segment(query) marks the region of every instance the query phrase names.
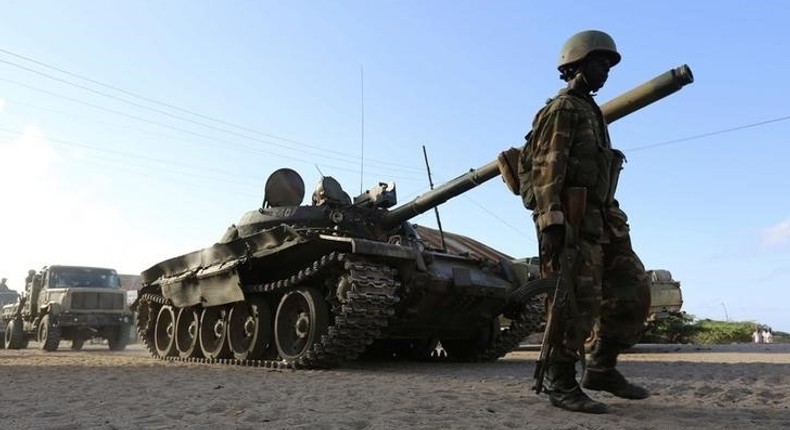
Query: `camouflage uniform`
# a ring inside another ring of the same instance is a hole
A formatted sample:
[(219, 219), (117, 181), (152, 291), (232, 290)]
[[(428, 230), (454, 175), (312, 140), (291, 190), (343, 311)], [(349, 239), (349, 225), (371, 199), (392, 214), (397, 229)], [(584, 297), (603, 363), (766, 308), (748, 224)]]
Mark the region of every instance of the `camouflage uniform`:
[[(566, 222), (561, 202), (562, 191), (568, 187), (583, 187), (587, 189), (587, 204), (579, 239), (581, 261), (576, 292), (579, 314), (574, 326), (568, 328), (564, 347), (553, 360), (559, 361), (576, 361), (578, 351), (593, 328), (595, 320), (599, 318), (598, 337), (626, 347), (638, 342), (650, 304), (649, 282), (643, 265), (631, 246), (627, 217), (614, 198), (618, 175), (623, 161), (622, 152), (612, 149), (606, 125), (600, 109), (591, 96), (572, 89), (564, 89), (538, 112), (533, 122), (532, 151), (532, 179), (536, 200), (533, 216), (538, 233), (551, 225), (561, 225)], [(541, 256), (541, 269), (543, 277), (554, 272), (548, 257)]]

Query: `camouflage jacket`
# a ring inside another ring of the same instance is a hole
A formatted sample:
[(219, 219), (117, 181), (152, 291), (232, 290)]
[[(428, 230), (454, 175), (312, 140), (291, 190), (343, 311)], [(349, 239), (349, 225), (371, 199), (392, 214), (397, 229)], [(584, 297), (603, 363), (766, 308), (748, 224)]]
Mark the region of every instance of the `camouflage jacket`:
[(610, 234), (620, 237), (628, 234), (627, 217), (613, 197), (623, 160), (622, 153), (612, 149), (607, 128), (600, 109), (591, 96), (573, 90), (563, 89), (538, 112), (533, 120), (532, 152), (532, 181), (536, 198), (536, 207), (532, 215), (539, 231), (551, 225), (563, 224), (565, 220), (561, 199), (563, 189), (569, 187), (585, 187), (587, 191), (587, 207), (580, 234), (590, 240), (607, 242)]

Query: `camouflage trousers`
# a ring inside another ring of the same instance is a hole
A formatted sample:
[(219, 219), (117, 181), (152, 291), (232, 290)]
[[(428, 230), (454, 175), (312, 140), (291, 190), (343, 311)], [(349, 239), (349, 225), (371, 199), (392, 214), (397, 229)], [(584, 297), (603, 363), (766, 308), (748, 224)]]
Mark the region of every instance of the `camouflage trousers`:
[[(562, 348), (555, 348), (556, 353), (551, 361), (578, 361), (578, 352), (595, 329), (597, 337), (626, 348), (637, 343), (643, 331), (650, 305), (650, 292), (649, 281), (643, 264), (632, 248), (630, 236), (617, 238), (613, 237), (609, 243), (600, 243), (584, 240), (580, 241), (579, 269), (575, 293), (578, 314), (567, 324)], [(553, 269), (542, 264), (541, 270), (543, 277), (553, 273)], [(551, 261), (542, 256), (540, 261)]]

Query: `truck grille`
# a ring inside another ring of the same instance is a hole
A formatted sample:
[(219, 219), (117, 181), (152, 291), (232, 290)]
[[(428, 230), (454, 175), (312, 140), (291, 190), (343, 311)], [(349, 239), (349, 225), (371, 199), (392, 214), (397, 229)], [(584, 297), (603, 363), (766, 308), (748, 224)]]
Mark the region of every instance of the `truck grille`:
[(96, 309), (105, 310), (122, 310), (124, 307), (124, 298), (122, 294), (89, 292), (74, 292), (72, 296), (71, 304), (73, 309), (84, 310), (92, 310)]

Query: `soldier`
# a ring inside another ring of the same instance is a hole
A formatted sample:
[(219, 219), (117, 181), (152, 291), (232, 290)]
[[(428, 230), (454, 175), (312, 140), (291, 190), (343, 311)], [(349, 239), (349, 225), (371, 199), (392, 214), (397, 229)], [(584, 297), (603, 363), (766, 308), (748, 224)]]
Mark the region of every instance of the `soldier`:
[[(542, 277), (561, 271), (559, 255), (566, 243), (566, 209), (562, 203), (563, 191), (570, 187), (584, 187), (587, 191), (586, 208), (576, 244), (580, 247), (580, 261), (575, 293), (577, 313), (564, 332), (564, 341), (548, 359), (547, 390), (552, 405), (572, 412), (607, 413), (606, 405), (587, 396), (581, 388), (607, 391), (620, 398), (643, 399), (649, 396), (648, 391), (627, 381), (615, 367), (619, 353), (637, 342), (649, 308), (650, 296), (648, 280), (642, 263), (632, 249), (627, 218), (614, 197), (618, 177), (624, 158), (620, 151), (612, 149), (605, 121), (593, 97), (607, 80), (609, 70), (622, 60), (613, 39), (602, 31), (585, 31), (573, 35), (561, 49), (558, 68), (566, 86), (537, 113), (533, 121), (530, 141), (520, 155), (519, 174), (525, 206), (532, 209), (539, 240)], [(597, 340), (590, 354), (580, 387), (576, 379), (576, 367), (584, 342), (598, 320)], [(523, 184), (531, 182), (531, 195), (526, 195)]]
[(10, 290), (7, 285), (7, 278), (2, 278), (0, 281), (0, 292), (10, 291)]
[(35, 269), (30, 269), (25, 279), (25, 291), (28, 292), (31, 290), (32, 282), (36, 273)]

